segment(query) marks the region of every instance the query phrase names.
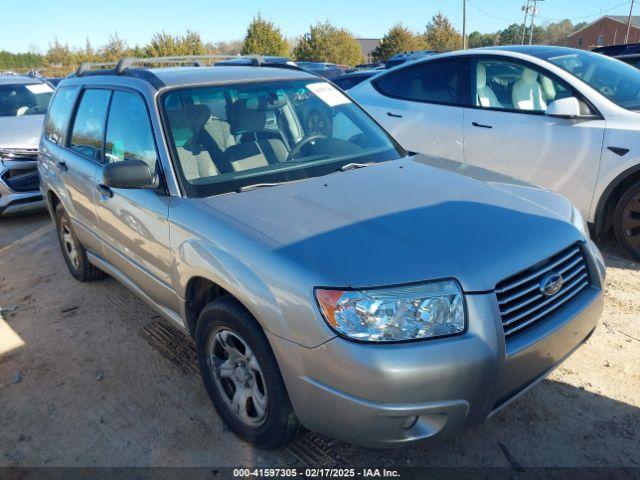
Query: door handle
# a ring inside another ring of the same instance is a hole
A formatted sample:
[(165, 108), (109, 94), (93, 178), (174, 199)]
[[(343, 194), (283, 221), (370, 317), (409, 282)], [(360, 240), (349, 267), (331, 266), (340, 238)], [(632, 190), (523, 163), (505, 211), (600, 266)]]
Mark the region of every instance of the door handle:
[(395, 118), (402, 118), (402, 115), (393, 113), (391, 112), (387, 112), (387, 116)]
[(57, 167), (63, 172), (65, 172), (69, 169), (68, 168), (65, 161), (63, 160), (57, 160), (56, 163)]
[(101, 184), (97, 186), (100, 193), (102, 199), (106, 199), (114, 197), (113, 196), (113, 192), (109, 186)]
[(472, 122), (472, 125), (475, 127), (491, 129), (494, 128), (490, 125), (482, 124), (476, 122)]

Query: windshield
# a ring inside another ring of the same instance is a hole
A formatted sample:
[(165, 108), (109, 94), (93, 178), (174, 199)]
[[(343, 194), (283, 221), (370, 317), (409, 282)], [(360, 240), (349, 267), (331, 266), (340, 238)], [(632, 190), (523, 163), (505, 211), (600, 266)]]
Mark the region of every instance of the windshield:
[(0, 117), (8, 117), (28, 115), (36, 115), (45, 114), (54, 89), (48, 85), (43, 83), (34, 83), (32, 84), (4, 84), (0, 85)]
[(552, 52), (538, 56), (548, 61), (570, 73), (580, 79), (612, 101), (622, 107), (632, 110), (640, 110), (640, 70), (626, 64), (618, 60), (596, 53), (571, 51), (571, 53), (563, 53), (559, 54)]
[(405, 154), (383, 130), (347, 97), (329, 83), (312, 79), (301, 81), (284, 81), (201, 87), (169, 91), (162, 99), (174, 160), (178, 168), (184, 188), (188, 196), (201, 197), (236, 191), (251, 185), (279, 183), (323, 175), (337, 171), (347, 163), (367, 163), (396, 159)]

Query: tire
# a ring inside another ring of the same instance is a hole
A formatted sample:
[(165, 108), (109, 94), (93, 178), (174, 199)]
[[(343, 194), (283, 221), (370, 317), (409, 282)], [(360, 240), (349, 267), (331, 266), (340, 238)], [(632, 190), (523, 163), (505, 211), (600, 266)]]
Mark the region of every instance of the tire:
[(640, 261), (640, 183), (636, 183), (629, 188), (622, 196), (615, 207), (613, 221), (615, 234), (619, 242), (631, 255), (635, 260)]
[[(209, 303), (200, 314), (195, 337), (199, 369), (207, 392), (219, 415), (232, 432), (244, 440), (260, 448), (272, 449), (286, 445), (297, 436), (301, 428), (290, 402), (275, 358), (264, 333), (253, 316), (233, 297), (226, 295)], [(244, 350), (246, 357), (241, 356)]]
[(86, 251), (78, 239), (74, 231), (68, 216), (62, 205), (58, 204), (55, 209), (55, 221), (58, 238), (64, 259), (69, 271), (74, 278), (81, 282), (90, 282), (104, 277), (105, 273), (90, 263), (87, 258)]

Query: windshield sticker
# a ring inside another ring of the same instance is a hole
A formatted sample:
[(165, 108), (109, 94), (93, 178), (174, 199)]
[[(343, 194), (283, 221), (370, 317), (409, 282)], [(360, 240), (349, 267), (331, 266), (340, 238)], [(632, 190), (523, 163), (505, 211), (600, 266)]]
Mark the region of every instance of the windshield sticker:
[(36, 94), (48, 93), (53, 92), (53, 89), (48, 85), (43, 83), (41, 84), (33, 84), (25, 85), (25, 86), (31, 93)]
[(334, 107), (339, 105), (351, 103), (348, 97), (347, 97), (329, 83), (322, 82), (320, 83), (307, 84), (307, 88), (324, 102), (331, 107)]

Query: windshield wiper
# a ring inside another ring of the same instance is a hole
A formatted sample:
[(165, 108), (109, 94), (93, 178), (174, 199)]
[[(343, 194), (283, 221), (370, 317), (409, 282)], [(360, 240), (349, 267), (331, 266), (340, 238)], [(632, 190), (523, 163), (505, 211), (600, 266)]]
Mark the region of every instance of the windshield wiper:
[(377, 162), (373, 162), (361, 163), (354, 162), (352, 163), (348, 163), (344, 165), (339, 168), (339, 171), (345, 171), (362, 168), (370, 166), (375, 164)]
[(237, 191), (240, 192), (238, 193), (243, 192), (261, 188), (272, 187), (280, 185), (285, 182), (278, 182), (274, 183), (258, 183), (239, 187)]

